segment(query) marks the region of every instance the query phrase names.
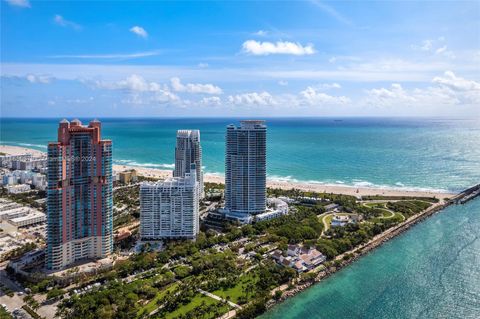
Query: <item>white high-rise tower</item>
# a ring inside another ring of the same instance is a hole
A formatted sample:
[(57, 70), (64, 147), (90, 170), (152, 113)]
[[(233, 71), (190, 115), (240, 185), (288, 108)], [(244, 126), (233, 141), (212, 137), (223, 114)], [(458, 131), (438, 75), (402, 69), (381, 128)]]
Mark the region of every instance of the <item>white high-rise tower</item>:
[(199, 194), (200, 198), (203, 198), (204, 192), (202, 165), (202, 149), (200, 143), (200, 130), (178, 130), (177, 135), (175, 153), (175, 168), (173, 174), (174, 177), (184, 177), (186, 173), (190, 173), (191, 168), (193, 163), (195, 168), (197, 177), (199, 184)]
[(162, 182), (145, 182), (140, 185), (140, 202), (141, 206), (140, 221), (140, 235), (143, 240), (155, 240), (164, 239), (187, 238), (192, 239), (196, 237), (199, 231), (199, 212), (198, 183), (195, 169), (193, 166), (191, 173), (186, 173), (184, 177), (171, 177)]
[(226, 139), (225, 170), (225, 209), (227, 217), (238, 220), (241, 222), (247, 222), (252, 216), (265, 212), (266, 208), (266, 129), (265, 121), (253, 120), (248, 121), (241, 121), (240, 128), (233, 125), (227, 126)]

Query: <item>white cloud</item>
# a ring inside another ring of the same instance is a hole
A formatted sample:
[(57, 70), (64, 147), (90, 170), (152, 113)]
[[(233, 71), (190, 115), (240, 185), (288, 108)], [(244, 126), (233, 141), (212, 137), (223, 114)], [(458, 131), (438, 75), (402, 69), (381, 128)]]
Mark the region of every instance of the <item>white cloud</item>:
[(207, 63), (199, 63), (197, 66), (200, 68), (208, 68), (209, 66), (209, 64)]
[(65, 58), (88, 59), (130, 59), (146, 57), (159, 55), (161, 51), (145, 51), (147, 52), (127, 53), (105, 54), (89, 54), (67, 55), (57, 55), (49, 56), (49, 58)]
[(268, 33), (269, 32), (264, 30), (260, 30), (256, 32), (255, 31), (254, 35), (261, 36), (262, 36), (262, 37), (267, 35)]
[(270, 93), (264, 91), (259, 93), (255, 92), (232, 95), (228, 96), (228, 102), (234, 105), (247, 106), (254, 106), (252, 105), (260, 106), (275, 105), (276, 101)]
[(81, 30), (82, 28), (82, 26), (76, 23), (65, 19), (63, 16), (56, 14), (53, 19), (54, 23), (60, 26), (65, 27), (70, 27), (76, 30)]
[(31, 6), (29, 1), (27, 0), (6, 0), (7, 3), (13, 6), (15, 6), (25, 8), (30, 8)]
[(278, 83), (279, 85), (284, 86), (288, 86), (288, 81), (283, 80), (279, 80)]
[(458, 100), (464, 103), (471, 104), (480, 104), (480, 82), (475, 81), (456, 76), (452, 71), (446, 71), (443, 77), (438, 76), (433, 79), (432, 82), (438, 85), (445, 90), (450, 90), (450, 93), (454, 95)]
[(97, 87), (106, 89), (117, 90), (123, 90), (141, 92), (153, 92), (162, 91), (168, 88), (159, 84), (155, 82), (150, 82), (146, 80), (141, 76), (133, 74), (124, 79), (116, 82), (108, 82), (96, 81), (95, 83)]
[(147, 38), (148, 36), (148, 35), (147, 31), (143, 28), (139, 26), (134, 26), (128, 30), (135, 34), (143, 38)]
[(444, 46), (437, 49), (436, 49), (435, 53), (438, 54), (444, 53), (447, 49), (447, 47), (445, 44)]
[(200, 104), (206, 106), (220, 106), (221, 104), (221, 98), (217, 96), (212, 96), (214, 97), (205, 97), (200, 100)]
[(406, 106), (416, 102), (415, 98), (407, 93), (399, 83), (393, 83), (390, 88), (380, 88), (368, 90), (366, 92), (367, 96), (366, 100), (365, 100), (367, 104), (380, 107), (387, 107), (397, 105), (402, 105)]
[(423, 40), (421, 45), (411, 45), (411, 48), (415, 50), (434, 53), (436, 55), (442, 55), (452, 59), (455, 58), (455, 54), (450, 50), (448, 50), (448, 48), (446, 44), (445, 43), (445, 37), (441, 36), (434, 40), (431, 39)]
[(51, 82), (52, 81), (52, 77), (47, 75), (39, 75), (29, 74), (24, 77), (31, 83), (36, 83), (47, 84)]
[(310, 55), (316, 52), (312, 44), (308, 44), (305, 46), (300, 45), (302, 44), (292, 42), (284, 41), (286, 42), (279, 41), (275, 43), (271, 42), (260, 42), (253, 40), (248, 40), (243, 43), (243, 51), (249, 54), (256, 55), (284, 54), (293, 55)]
[(451, 71), (446, 71), (443, 77), (435, 77), (432, 82), (444, 86), (446, 86), (456, 91), (480, 91), (480, 83), (472, 80), (468, 80), (457, 76)]
[(125, 79), (114, 82), (95, 81), (94, 83), (95, 87), (103, 89), (127, 91), (128, 96), (120, 101), (125, 104), (144, 105), (148, 104), (169, 103), (180, 103), (181, 101), (177, 95), (169, 90), (168, 85), (146, 80), (141, 75), (132, 74)]
[(432, 40), (425, 40), (422, 42), (422, 46), (420, 46), (420, 50), (425, 51), (430, 51), (432, 49), (433, 43), (432, 45)]
[(337, 83), (333, 82), (335, 83), (322, 83), (314, 86), (315, 89), (322, 90), (339, 89), (341, 88), (341, 85)]
[(212, 84), (194, 84), (190, 83), (186, 84), (182, 84), (180, 79), (178, 77), (174, 77), (172, 78), (171, 79), (171, 84), (174, 91), (179, 92), (195, 93), (214, 94), (222, 94), (223, 92), (221, 88)]
[(379, 88), (366, 91), (367, 96), (363, 103), (381, 107), (437, 107), (443, 105), (476, 105), (480, 104), (480, 83), (472, 80), (468, 80), (457, 76), (451, 71), (447, 71), (443, 76), (433, 78), (432, 83), (436, 86), (431, 86), (424, 88), (416, 88), (409, 90), (404, 89), (400, 84), (392, 84), (390, 88)]
[(326, 94), (315, 88), (310, 86), (304, 90), (300, 92), (300, 96), (307, 105), (316, 105), (320, 106), (325, 105), (347, 105), (352, 101), (348, 97), (344, 96), (334, 96)]

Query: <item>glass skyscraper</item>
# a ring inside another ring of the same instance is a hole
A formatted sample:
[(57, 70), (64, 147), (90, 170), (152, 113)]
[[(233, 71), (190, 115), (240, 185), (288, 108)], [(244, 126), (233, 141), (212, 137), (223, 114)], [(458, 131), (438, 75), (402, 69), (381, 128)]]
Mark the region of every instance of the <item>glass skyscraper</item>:
[(101, 123), (96, 120), (90, 122), (88, 126), (83, 126), (79, 120), (68, 121), (63, 119), (59, 124), (57, 142), (50, 142), (48, 146), (48, 179), (47, 202), (47, 241), (46, 268), (54, 270), (61, 269), (79, 260), (102, 258), (107, 256), (113, 251), (112, 168), (112, 144), (110, 140), (101, 140)]
[(185, 177), (185, 174), (190, 173), (191, 168), (195, 167), (197, 177), (199, 184), (199, 194), (200, 198), (203, 198), (204, 193), (202, 165), (202, 150), (200, 142), (200, 130), (178, 130), (176, 138), (175, 159), (175, 166), (173, 174), (174, 177)]
[(225, 212), (227, 218), (233, 219), (243, 222), (249, 222), (251, 216), (265, 212), (266, 208), (266, 134), (267, 128), (264, 121), (256, 120), (241, 121), (240, 127), (232, 125), (227, 126), (226, 137), (225, 172)]

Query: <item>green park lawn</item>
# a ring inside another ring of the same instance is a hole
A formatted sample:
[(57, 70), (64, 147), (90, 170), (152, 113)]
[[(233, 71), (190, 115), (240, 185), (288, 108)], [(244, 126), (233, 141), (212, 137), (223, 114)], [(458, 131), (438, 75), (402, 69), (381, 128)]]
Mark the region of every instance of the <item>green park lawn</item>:
[(212, 292), (212, 293), (226, 300), (228, 295), (230, 301), (238, 304), (239, 298), (244, 297), (249, 301), (254, 295), (255, 291), (250, 291), (247, 297), (246, 293), (243, 288), (243, 286), (247, 287), (248, 284), (253, 284), (253, 287), (257, 280), (256, 276), (253, 272), (248, 272), (241, 276), (237, 284), (233, 287), (229, 288), (225, 290), (221, 289)]
[[(208, 305), (217, 304), (221, 304), (221, 302), (207, 296), (198, 293), (188, 304), (182, 306), (174, 311), (170, 313), (166, 314), (165, 319), (172, 319), (177, 318), (188, 313), (189, 311), (193, 310), (202, 304)], [(206, 319), (215, 318), (222, 314), (226, 313), (230, 310), (230, 306), (226, 305), (222, 305), (219, 309), (218, 314), (212, 313), (206, 313), (201, 319)]]

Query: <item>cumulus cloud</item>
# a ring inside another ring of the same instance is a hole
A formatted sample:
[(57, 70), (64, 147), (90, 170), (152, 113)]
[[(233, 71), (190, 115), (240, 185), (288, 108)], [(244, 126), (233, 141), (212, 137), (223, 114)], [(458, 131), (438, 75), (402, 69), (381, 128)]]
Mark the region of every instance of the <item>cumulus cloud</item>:
[(452, 71), (446, 71), (443, 76), (433, 77), (432, 83), (435, 85), (424, 88), (416, 88), (409, 90), (404, 89), (400, 84), (392, 84), (390, 88), (378, 88), (366, 91), (367, 96), (365, 100), (366, 104), (377, 106), (391, 107), (410, 106), (422, 107), (426, 106), (455, 105), (476, 105), (480, 104), (480, 83), (475, 81), (456, 76)]
[(308, 44), (304, 46), (298, 43), (291, 42), (285, 41), (279, 41), (275, 43), (271, 42), (261, 42), (253, 40), (249, 40), (244, 42), (242, 47), (244, 52), (249, 54), (256, 55), (284, 54), (289, 55), (310, 55), (316, 52), (314, 48), (313, 44)]
[(436, 39), (427, 39), (422, 41), (421, 45), (412, 45), (411, 48), (415, 50), (432, 53), (436, 55), (442, 55), (452, 59), (455, 58), (455, 54), (450, 50), (448, 50), (448, 46), (445, 43), (445, 37), (442, 36)]
[(81, 30), (82, 28), (82, 26), (76, 23), (65, 19), (63, 16), (56, 14), (53, 19), (54, 23), (60, 26), (65, 27), (69, 27), (74, 29), (75, 30)]
[(154, 92), (166, 89), (159, 84), (155, 82), (150, 82), (146, 80), (141, 76), (133, 74), (124, 79), (116, 82), (110, 82), (96, 81), (95, 83), (97, 87), (106, 89), (110, 89), (115, 90), (115, 89), (131, 91), (142, 92)]
[(222, 94), (223, 92), (221, 88), (212, 84), (196, 84), (190, 83), (186, 84), (182, 84), (180, 79), (178, 77), (174, 77), (172, 78), (171, 79), (171, 84), (174, 91), (179, 92), (193, 93), (214, 94)]
[(264, 91), (259, 93), (255, 92), (232, 95), (228, 96), (228, 102), (234, 105), (247, 106), (260, 106), (275, 105), (276, 101), (270, 93)]
[(29, 74), (25, 76), (26, 80), (30, 82), (31, 83), (36, 83), (47, 84), (51, 82), (53, 78), (51, 76), (45, 75), (41, 75)]
[(139, 36), (139, 37), (146, 38), (148, 37), (148, 33), (147, 32), (143, 27), (137, 26), (133, 26), (133, 27), (129, 29), (129, 31)]
[(96, 87), (104, 89), (115, 90), (121, 90), (130, 94), (127, 99), (122, 100), (123, 103), (132, 104), (146, 104), (154, 102), (163, 103), (179, 101), (180, 100), (178, 96), (169, 90), (168, 86), (157, 83), (158, 82), (148, 81), (141, 76), (133, 74), (124, 79), (116, 82), (111, 82), (95, 81), (94, 83)]
[(393, 83), (390, 88), (377, 88), (366, 91), (367, 96), (366, 103), (372, 105), (382, 107), (386, 107), (398, 104), (409, 105), (415, 102), (416, 100), (414, 97), (409, 95), (403, 88), (399, 83)]
[(476, 104), (480, 104), (480, 82), (475, 81), (466, 79), (455, 75), (452, 71), (446, 71), (443, 76), (434, 77), (432, 82), (440, 86), (441, 88), (450, 90), (457, 99), (466, 103)]
[(446, 71), (443, 77), (434, 77), (433, 82), (443, 86), (446, 86), (454, 90), (459, 91), (480, 91), (480, 83), (472, 80), (468, 80), (464, 78), (456, 76), (452, 71)]
[(310, 86), (304, 90), (300, 92), (300, 96), (307, 105), (316, 105), (320, 106), (325, 105), (347, 105), (352, 101), (348, 97), (344, 96), (333, 96), (325, 93), (320, 90), (314, 87)]
[(6, 0), (6, 2), (12, 6), (15, 6), (25, 8), (30, 8), (31, 6), (29, 1), (27, 0)]

